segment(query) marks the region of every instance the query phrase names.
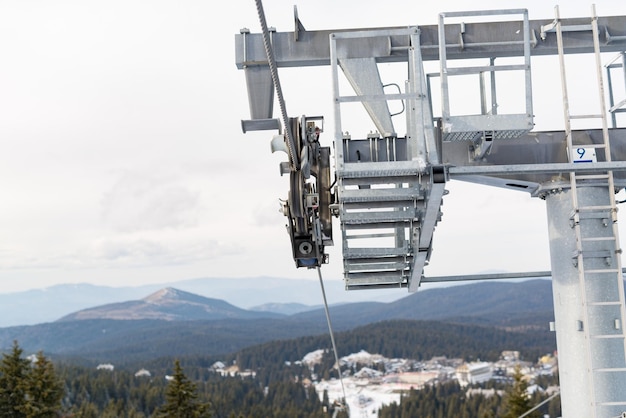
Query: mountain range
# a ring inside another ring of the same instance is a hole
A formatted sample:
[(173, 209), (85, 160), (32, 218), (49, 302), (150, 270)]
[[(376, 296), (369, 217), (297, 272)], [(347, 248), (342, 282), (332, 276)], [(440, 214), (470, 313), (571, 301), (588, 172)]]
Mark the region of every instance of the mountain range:
[[(30, 325), (53, 321), (77, 311), (106, 304), (138, 300), (165, 287), (170, 287), (210, 298), (224, 300), (240, 308), (279, 311), (288, 314), (321, 306), (322, 300), (319, 282), (314, 280), (266, 277), (252, 278), (201, 278), (167, 283), (138, 286), (118, 287), (99, 286), (88, 284), (67, 284), (52, 286), (48, 288), (0, 294), (0, 327)], [(325, 285), (328, 300), (330, 304), (350, 303), (373, 300), (387, 302), (399, 299), (407, 295), (406, 289), (356, 291), (346, 292), (343, 280), (327, 279)], [(275, 305), (269, 309), (268, 305)]]
[[(275, 340), (328, 333), (324, 309), (316, 308), (288, 315), (270, 310), (256, 310), (239, 308), (223, 300), (215, 299), (168, 287), (157, 291), (139, 300), (96, 306), (69, 314), (56, 321), (37, 325), (0, 328), (0, 348), (8, 348), (16, 339), (26, 351), (43, 351), (54, 355), (71, 356), (102, 362), (141, 360), (176, 355), (215, 355), (234, 352), (249, 346)], [(394, 319), (415, 320), (434, 320), (471, 326), (494, 327), (514, 332), (533, 330), (547, 332), (549, 323), (553, 318), (551, 282), (539, 279), (516, 283), (486, 282), (420, 291), (392, 302), (360, 302), (335, 305), (329, 308), (334, 330), (341, 331), (372, 323)]]
[(82, 310), (63, 317), (59, 321), (69, 321), (95, 319), (128, 320), (155, 320), (176, 321), (213, 320), (230, 318), (247, 319), (262, 317), (277, 317), (282, 315), (270, 311), (260, 312), (242, 309), (218, 299), (208, 298), (169, 287), (160, 290), (140, 300), (116, 303), (99, 306)]

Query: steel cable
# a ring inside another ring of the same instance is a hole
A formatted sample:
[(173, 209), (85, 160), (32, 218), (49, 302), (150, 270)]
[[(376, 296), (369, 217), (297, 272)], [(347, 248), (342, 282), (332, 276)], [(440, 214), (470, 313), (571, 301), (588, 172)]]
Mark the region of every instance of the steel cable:
[(300, 170), (300, 165), (299, 156), (296, 150), (296, 146), (288, 116), (287, 117), (286, 107), (278, 75), (277, 67), (274, 54), (270, 40), (269, 32), (261, 0), (255, 0), (258, 14), (261, 26), (264, 46), (272, 79), (276, 92), (280, 108), (281, 115), (287, 138), (287, 147), (290, 161), (295, 170)]
[(335, 342), (330, 316), (326, 295), (321, 272), (321, 268), (318, 266), (317, 268), (318, 276), (322, 293), (326, 317), (333, 350), (334, 354), (336, 367), (338, 372), (339, 378), (341, 384), (343, 395), (343, 404), (347, 407), (347, 401), (344, 382), (343, 382), (341, 370), (339, 360), (338, 353)]

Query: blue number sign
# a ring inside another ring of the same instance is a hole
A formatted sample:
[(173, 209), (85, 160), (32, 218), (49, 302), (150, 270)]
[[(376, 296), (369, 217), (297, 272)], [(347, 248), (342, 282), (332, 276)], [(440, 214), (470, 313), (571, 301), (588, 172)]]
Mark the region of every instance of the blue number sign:
[(581, 147), (573, 150), (572, 155), (572, 163), (593, 163), (597, 162), (595, 148), (585, 148)]

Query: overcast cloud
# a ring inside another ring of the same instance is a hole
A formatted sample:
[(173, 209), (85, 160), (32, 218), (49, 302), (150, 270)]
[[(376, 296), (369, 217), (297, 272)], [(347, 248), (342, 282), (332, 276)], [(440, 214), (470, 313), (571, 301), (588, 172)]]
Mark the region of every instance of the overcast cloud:
[[(295, 269), (278, 199), (286, 197), (287, 179), (279, 176), (278, 164), (284, 157), (270, 154), (271, 133), (241, 133), (240, 120), (249, 118), (243, 73), (234, 67), (234, 36), (243, 27), (260, 32), (254, 0), (228, 2), (152, 0), (5, 0), (0, 7), (0, 293), (70, 282), (134, 285), (202, 277), (237, 277), (270, 276), (316, 279), (313, 271)], [(444, 203), (444, 221), (437, 227), (429, 275), (550, 269), (544, 203), (524, 194), (453, 182)], [(531, 19), (553, 18), (553, 4), (537, 1), (485, 1), (475, 5), (459, 0), (446, 0), (431, 4), (413, 1), (268, 1), (264, 2), (268, 23), (281, 31), (292, 31), (294, 3), (306, 29), (346, 28), (436, 24), (438, 11), (467, 10), (468, 5), (483, 9), (528, 7)], [(280, 71), (289, 113), (332, 116), (329, 70), (325, 68)], [(560, 93), (536, 102), (538, 126), (561, 121)], [(562, 16), (589, 16), (590, 3), (570, 0), (561, 5)], [(341, 276), (340, 245), (330, 249), (331, 264), (322, 268), (326, 277), (339, 280)], [(599, 15), (624, 14), (626, 9), (620, 2), (601, 0), (596, 2)], [(536, 97), (544, 84), (557, 85), (559, 73), (543, 76), (534, 73)], [(327, 124), (322, 140), (331, 143), (332, 126)]]

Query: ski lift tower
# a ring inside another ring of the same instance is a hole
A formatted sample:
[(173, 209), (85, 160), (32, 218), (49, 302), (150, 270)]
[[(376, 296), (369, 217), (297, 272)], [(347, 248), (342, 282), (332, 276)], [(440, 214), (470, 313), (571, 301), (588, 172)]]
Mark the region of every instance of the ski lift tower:
[[(555, 321), (550, 326), (556, 332), (563, 417), (602, 418), (626, 416), (626, 315), (615, 194), (626, 186), (626, 129), (617, 127), (617, 115), (625, 110), (626, 92), (617, 91), (613, 82), (616, 70), (626, 81), (626, 16), (597, 17), (594, 5), (588, 18), (562, 19), (557, 6), (554, 18), (530, 20), (526, 9), (441, 13), (437, 25), (367, 29), (306, 31), (296, 12), (294, 32), (271, 32), (271, 42), (277, 67), (331, 66), (335, 129), (333, 137), (336, 181), (328, 186), (291, 189), (290, 199), (301, 199), (300, 210), (313, 214), (312, 239), (317, 239), (319, 250), (332, 243), (327, 213), (340, 219), (345, 289), (398, 288), (418, 289), (431, 254), (433, 233), (439, 220), (447, 180), (456, 179), (524, 192), (546, 201), (548, 219)], [(262, 35), (243, 30), (235, 36), (237, 67), (245, 72), (250, 106), (250, 119), (242, 122), (243, 131), (279, 129), (281, 124), (273, 117), (274, 87)], [(554, 56), (562, 86), (564, 131), (533, 132), (531, 56)], [(565, 59), (567, 54), (586, 54), (594, 64), (596, 78), (578, 82), (577, 88), (598, 96), (599, 108), (588, 114), (571, 113)], [(521, 88), (519, 112), (501, 114), (498, 104), (497, 78), (515, 73), (519, 76)], [(471, 114), (454, 112), (459, 107), (454, 78), (472, 76), (478, 85), (476, 97), (464, 94), (460, 102), (478, 100), (481, 111)], [(314, 246), (291, 233), (297, 267), (326, 263), (321, 254), (309, 255)], [(364, 109), (375, 129), (361, 126), (348, 128), (342, 124), (345, 107), (356, 103)], [(391, 92), (378, 67), (388, 63), (406, 65), (402, 77)], [(405, 134), (398, 135), (395, 115), (389, 109), (402, 102)], [(297, 138), (298, 147), (318, 141), (307, 134), (310, 120), (304, 119), (302, 135)], [(440, 116), (434, 117), (432, 84), (439, 82)], [(577, 119), (596, 121), (597, 129), (573, 129)], [(439, 72), (425, 73), (424, 61), (439, 61)], [(601, 62), (603, 53), (618, 53), (618, 58), (605, 65)], [(322, 212), (323, 240), (314, 220)], [(605, 106), (604, 76), (608, 82), (609, 107)], [(292, 172), (298, 168), (281, 166), (282, 173)], [(370, 132), (356, 138), (356, 132)]]

